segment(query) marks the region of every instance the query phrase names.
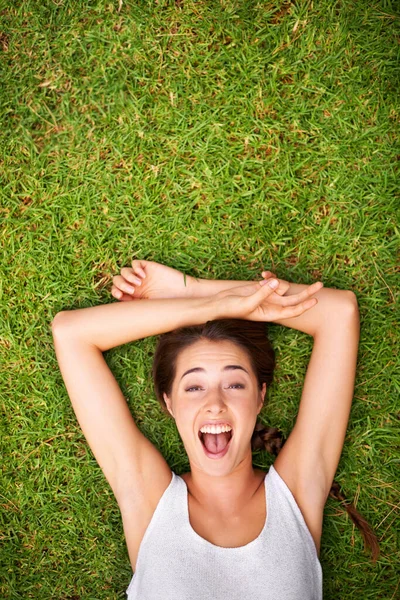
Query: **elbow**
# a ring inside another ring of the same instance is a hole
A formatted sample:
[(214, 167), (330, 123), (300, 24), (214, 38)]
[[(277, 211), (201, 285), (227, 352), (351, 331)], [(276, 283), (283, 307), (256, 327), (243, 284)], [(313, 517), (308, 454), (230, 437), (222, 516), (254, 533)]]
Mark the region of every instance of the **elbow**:
[(344, 290), (345, 298), (345, 305), (347, 310), (350, 314), (354, 314), (355, 316), (359, 316), (359, 309), (358, 302), (356, 294), (352, 291), (348, 290)]
[(358, 302), (356, 294), (353, 291), (349, 290), (343, 290), (346, 295), (347, 302), (358, 306)]
[(68, 326), (68, 311), (62, 311), (57, 313), (53, 319), (51, 323), (51, 327), (53, 338), (57, 336), (58, 338), (62, 332), (65, 332)]
[(355, 324), (359, 334), (360, 324), (360, 316), (358, 303), (356, 294), (354, 292), (346, 290), (344, 293), (345, 294), (344, 298), (343, 307), (341, 313), (344, 319), (349, 323)]

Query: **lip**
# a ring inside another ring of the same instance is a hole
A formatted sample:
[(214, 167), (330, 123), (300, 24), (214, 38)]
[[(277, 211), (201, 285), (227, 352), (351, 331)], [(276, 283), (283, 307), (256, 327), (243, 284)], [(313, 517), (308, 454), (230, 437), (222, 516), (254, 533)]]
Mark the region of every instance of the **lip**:
[(231, 428), (233, 432), (233, 427), (231, 423), (229, 421), (223, 420), (210, 420), (200, 424), (198, 431), (204, 426), (209, 425), (216, 425), (214, 426), (223, 425), (227, 425), (231, 427)]

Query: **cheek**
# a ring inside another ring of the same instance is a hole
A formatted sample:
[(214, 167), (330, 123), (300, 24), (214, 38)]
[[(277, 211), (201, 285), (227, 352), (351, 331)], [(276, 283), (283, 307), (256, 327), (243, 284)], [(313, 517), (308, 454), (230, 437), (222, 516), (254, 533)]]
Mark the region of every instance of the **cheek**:
[(235, 416), (238, 422), (240, 422), (242, 430), (247, 432), (251, 435), (254, 429), (255, 424), (259, 416), (258, 407), (255, 402), (249, 402), (247, 403), (243, 403), (240, 407), (236, 407)]
[(193, 427), (193, 423), (196, 418), (196, 410), (194, 407), (187, 405), (177, 407), (175, 414), (175, 421), (179, 431), (184, 434), (192, 431)]

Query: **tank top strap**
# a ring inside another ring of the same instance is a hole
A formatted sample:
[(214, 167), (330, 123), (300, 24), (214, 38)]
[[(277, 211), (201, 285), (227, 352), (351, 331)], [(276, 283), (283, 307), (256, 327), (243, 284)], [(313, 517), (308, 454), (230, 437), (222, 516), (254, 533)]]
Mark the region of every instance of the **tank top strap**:
[(270, 500), (269, 505), (271, 512), (270, 524), (275, 523), (277, 518), (280, 522), (289, 519), (291, 521), (296, 522), (302, 533), (302, 536), (308, 550), (311, 559), (319, 561), (316, 546), (299, 506), (293, 494), (288, 486), (272, 464), (266, 477), (268, 476), (267, 489), (269, 485), (270, 493), (269, 498)]

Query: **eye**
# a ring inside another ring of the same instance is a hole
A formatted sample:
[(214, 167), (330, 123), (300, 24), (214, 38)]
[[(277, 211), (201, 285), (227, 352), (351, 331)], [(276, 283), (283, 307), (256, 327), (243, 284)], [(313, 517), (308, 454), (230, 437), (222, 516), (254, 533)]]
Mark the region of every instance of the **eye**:
[[(198, 386), (193, 386), (189, 388), (188, 388), (184, 391), (189, 392), (192, 390), (200, 389), (202, 389)], [(238, 387), (240, 388), (244, 388), (244, 385), (242, 384), (232, 384), (228, 387), (232, 387), (236, 388)]]

